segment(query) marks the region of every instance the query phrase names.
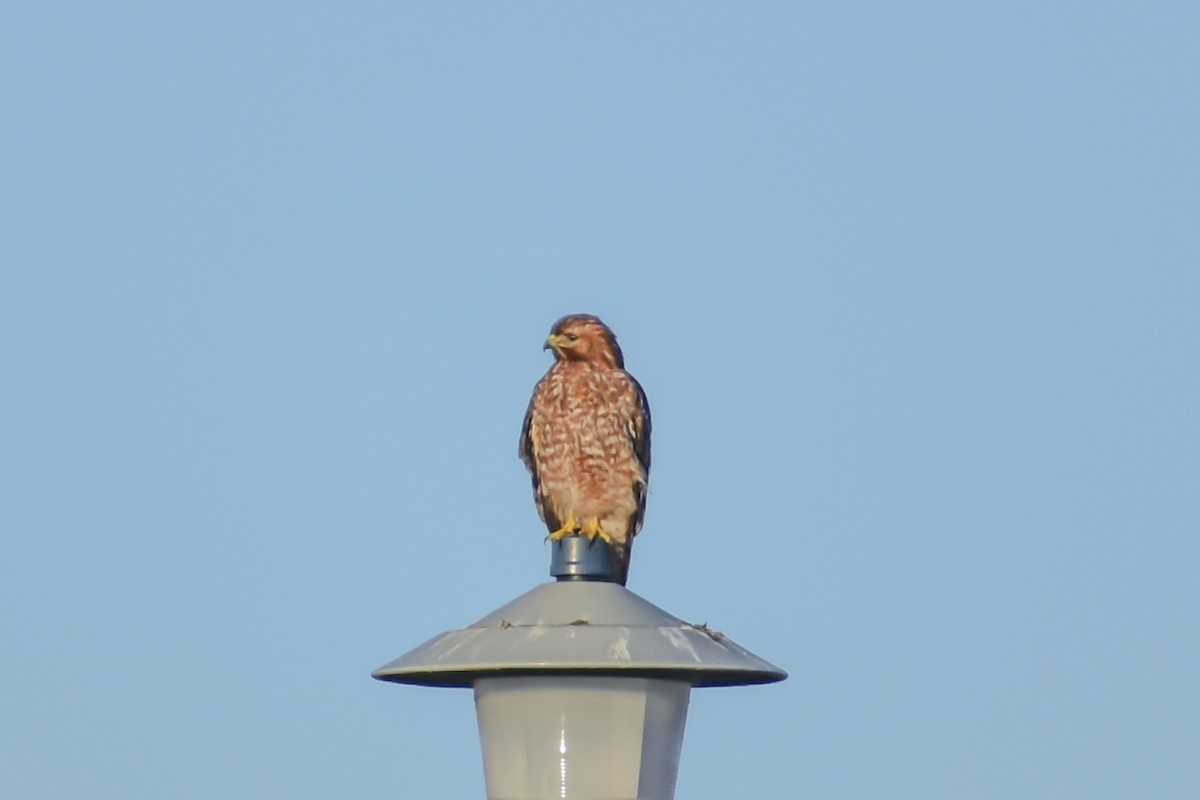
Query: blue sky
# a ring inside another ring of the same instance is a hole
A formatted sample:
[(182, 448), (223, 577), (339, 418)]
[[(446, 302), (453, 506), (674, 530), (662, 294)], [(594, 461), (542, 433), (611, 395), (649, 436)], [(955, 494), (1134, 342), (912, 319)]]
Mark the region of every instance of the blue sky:
[(548, 555), (515, 444), (530, 389), (549, 363), (540, 343), (559, 315), (596, 312), (615, 328), (656, 415), (652, 496), (629, 587), (676, 615), (715, 627), (791, 672), (783, 685), (694, 692), (678, 787), (679, 798), (1184, 798), (1200, 793), (1198, 586), (1200, 191), (1200, 15), (1190, 3), (1056, 4), (281, 4), (38, 3), (9, 8), (0, 36), (0, 535), (0, 784), (6, 797), (39, 798), (483, 797), (471, 693), (381, 685), (368, 672), (438, 632), (467, 624), (547, 578)]

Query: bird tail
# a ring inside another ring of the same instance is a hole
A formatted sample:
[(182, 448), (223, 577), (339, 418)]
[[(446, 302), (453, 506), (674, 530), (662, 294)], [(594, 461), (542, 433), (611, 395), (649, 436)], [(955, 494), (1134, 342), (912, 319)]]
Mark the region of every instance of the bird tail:
[(615, 542), (610, 545), (610, 569), (614, 580), (622, 586), (626, 585), (629, 569), (633, 541), (631, 536), (625, 543), (619, 544)]

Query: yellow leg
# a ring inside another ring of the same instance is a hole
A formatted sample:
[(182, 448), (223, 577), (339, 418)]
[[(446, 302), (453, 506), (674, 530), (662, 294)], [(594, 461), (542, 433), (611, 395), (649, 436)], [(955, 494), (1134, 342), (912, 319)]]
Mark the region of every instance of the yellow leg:
[(581, 534), (587, 536), (590, 540), (594, 540), (597, 536), (610, 544), (614, 543), (613, 537), (602, 529), (599, 518), (592, 518), (580, 531)]
[(548, 534), (547, 541), (558, 541), (566, 536), (574, 534), (579, 531), (579, 524), (572, 515), (568, 519), (561, 528)]

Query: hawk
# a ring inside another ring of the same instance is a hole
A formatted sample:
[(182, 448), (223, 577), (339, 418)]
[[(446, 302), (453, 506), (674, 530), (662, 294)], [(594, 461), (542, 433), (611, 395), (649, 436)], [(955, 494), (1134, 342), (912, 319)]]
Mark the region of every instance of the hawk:
[(646, 396), (638, 381), (624, 369), (623, 354), (612, 331), (596, 316), (581, 314), (563, 317), (555, 323), (543, 349), (553, 349), (555, 362), (536, 385), (524, 419), (518, 453), (531, 473), (535, 503), (552, 541), (577, 533), (594, 540), (597, 535), (609, 543), (614, 553), (613, 575), (622, 586), (626, 581), (633, 538), (642, 529), (650, 465), (651, 418)]

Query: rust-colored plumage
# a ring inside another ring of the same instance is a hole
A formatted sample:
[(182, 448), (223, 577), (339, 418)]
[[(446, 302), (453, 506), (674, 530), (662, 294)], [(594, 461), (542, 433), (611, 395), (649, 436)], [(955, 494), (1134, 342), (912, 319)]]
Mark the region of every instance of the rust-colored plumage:
[(633, 537), (640, 531), (644, 515), (650, 464), (650, 413), (644, 390), (624, 368), (623, 354), (613, 333), (598, 317), (580, 314), (563, 317), (553, 327), (545, 348), (554, 350), (555, 362), (535, 387), (524, 421), (519, 451), (532, 476), (535, 504), (553, 540), (575, 533), (607, 539), (616, 553), (615, 575), (622, 585), (626, 580)]

